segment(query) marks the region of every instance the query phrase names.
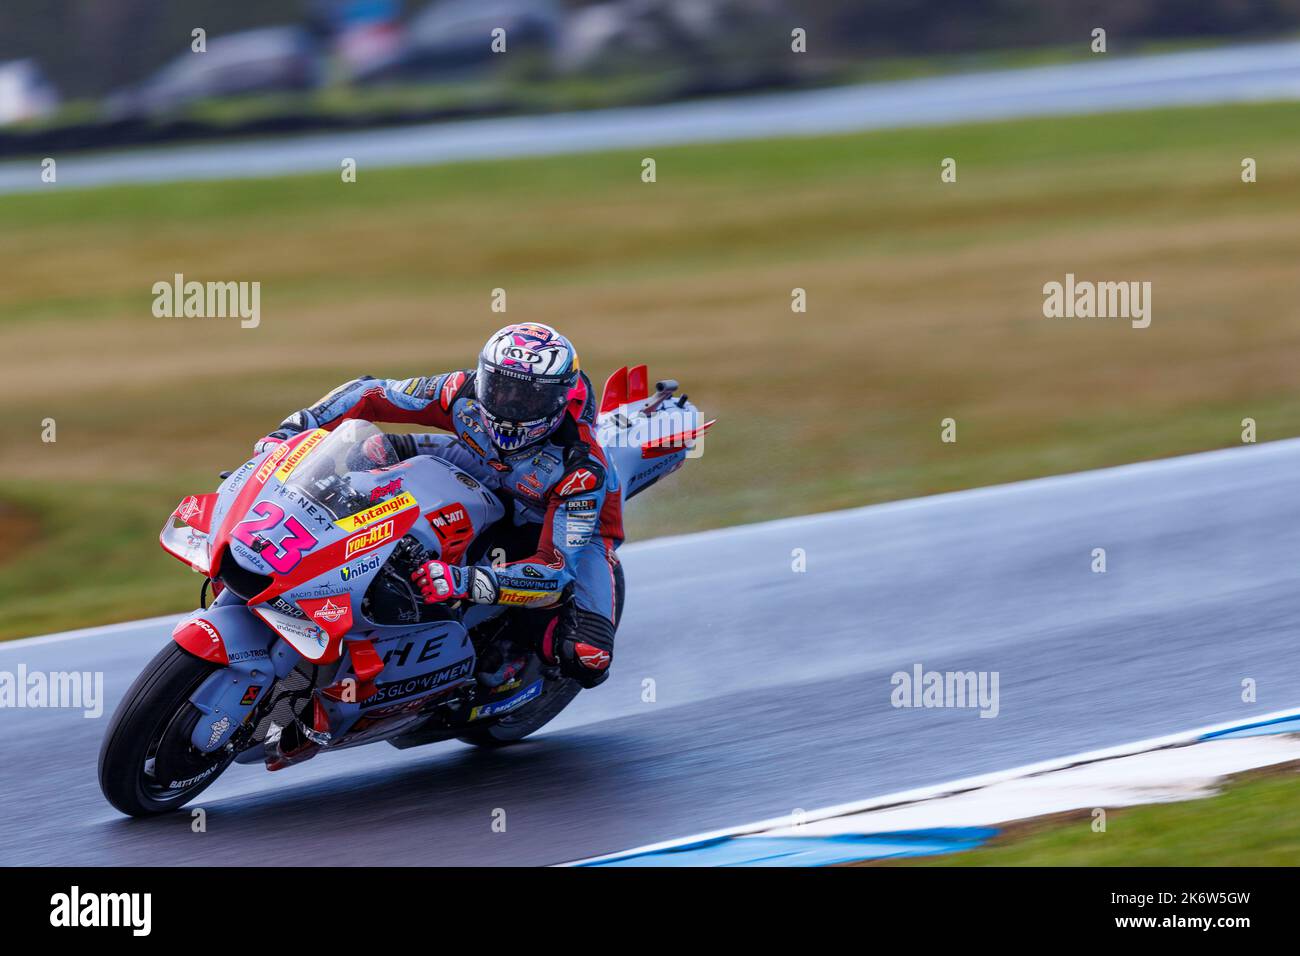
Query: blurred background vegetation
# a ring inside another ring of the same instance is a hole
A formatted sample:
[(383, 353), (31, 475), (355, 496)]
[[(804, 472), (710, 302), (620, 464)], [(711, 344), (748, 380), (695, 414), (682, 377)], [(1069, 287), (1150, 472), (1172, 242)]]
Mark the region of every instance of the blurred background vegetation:
[[(1243, 417), (1256, 418), (1260, 441), (1300, 434), (1300, 297), (1300, 105), (1291, 103), (1170, 110), (655, 150), (660, 181), (640, 182), (640, 153), (622, 152), (367, 171), (352, 185), (333, 175), (41, 192), (0, 201), (0, 349), (11, 361), (0, 381), (0, 636), (177, 611), (195, 600), (197, 577), (156, 547), (157, 529), (182, 495), (210, 490), (282, 416), (357, 374), (404, 377), (464, 367), (503, 319), (548, 321), (573, 336), (597, 385), (618, 365), (647, 361), (652, 375), (677, 377), (701, 409), (720, 418), (703, 457), (634, 503), (629, 539), (838, 508), (1239, 444)], [(1045, 321), (1041, 286), (1066, 274), (1153, 281), (1153, 324), (1139, 331), (1120, 321)], [(176, 274), (262, 282), (262, 325), (252, 330), (223, 319), (155, 319), (151, 286)], [(1265, 173), (1257, 185), (1240, 182), (1243, 143)], [(961, 156), (957, 186), (939, 183), (939, 159)], [(958, 420), (958, 444), (939, 442), (940, 421)], [(490, 311), (493, 288), (508, 289), (509, 314)], [(792, 288), (807, 289), (808, 313), (791, 315)], [(39, 442), (44, 417), (58, 421), (57, 443)]]

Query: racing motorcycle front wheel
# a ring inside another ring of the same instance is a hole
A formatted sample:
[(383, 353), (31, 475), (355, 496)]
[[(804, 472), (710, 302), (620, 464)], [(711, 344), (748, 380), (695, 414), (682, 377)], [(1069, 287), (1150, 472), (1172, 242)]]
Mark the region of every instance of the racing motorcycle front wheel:
[(102, 745), (98, 765), (99, 782), (105, 797), (118, 811), (141, 818), (177, 809), (213, 783), (233, 760), (234, 754), (224, 749), (209, 754), (192, 747), (191, 735), (202, 714), (188, 699), (217, 666), (193, 656), (171, 641), (150, 662), (129, 689), (111, 721)]

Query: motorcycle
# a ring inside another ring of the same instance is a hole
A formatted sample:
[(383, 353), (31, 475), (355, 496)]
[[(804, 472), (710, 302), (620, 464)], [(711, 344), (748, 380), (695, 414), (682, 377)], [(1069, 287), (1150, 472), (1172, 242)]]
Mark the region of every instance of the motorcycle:
[[(454, 738), (489, 749), (518, 742), (548, 723), (576, 697), (581, 686), (544, 662), (525, 632), (524, 611), (495, 605), (423, 604), (409, 577), (428, 558), (473, 565), (492, 553), (494, 528), (510, 523), (506, 504), (476, 478), (440, 457), (424, 455), (378, 467), (362, 448), (383, 434), (373, 423), (353, 419), (330, 431), (314, 429), (274, 446), (227, 473), (214, 493), (187, 496), (171, 513), (159, 537), (162, 548), (204, 575), (199, 608), (177, 622), (170, 640), (129, 687), (106, 732), (99, 758), (99, 782), (106, 799), (125, 815), (147, 816), (176, 810), (212, 784), (234, 762), (278, 770), (325, 752), (385, 741), (401, 750)], [(604, 388), (596, 432), (626, 502), (698, 455), (709, 426), (673, 380), (657, 382), (651, 394), (645, 365), (613, 373)]]

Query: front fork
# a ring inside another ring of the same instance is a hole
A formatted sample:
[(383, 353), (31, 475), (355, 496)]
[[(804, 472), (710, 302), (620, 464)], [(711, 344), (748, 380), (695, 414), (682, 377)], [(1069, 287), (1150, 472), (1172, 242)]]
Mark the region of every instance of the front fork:
[(203, 637), (202, 657), (225, 664), (204, 681), (189, 698), (201, 715), (191, 735), (191, 743), (199, 751), (210, 753), (226, 746), (243, 727), (247, 736), (263, 714), (261, 704), (276, 681), (290, 672), (301, 656), (243, 604), (218, 602), (211, 607), (195, 611), (176, 626), (172, 636), (191, 653), (196, 653), (191, 636), (198, 634)]

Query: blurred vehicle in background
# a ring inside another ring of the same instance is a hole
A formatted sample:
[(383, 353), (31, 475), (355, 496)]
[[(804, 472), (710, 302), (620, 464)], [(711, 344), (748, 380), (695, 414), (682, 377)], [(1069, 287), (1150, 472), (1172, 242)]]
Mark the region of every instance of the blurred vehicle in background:
[[(859, 84), (963, 70), (1086, 60), (1095, 23), (1112, 22), (1125, 39), (1112, 52), (1129, 57), (1146, 45), (1215, 45), (1233, 39), (1263, 39), (1300, 31), (1300, 0), (1202, 0), (1193, 19), (1165, 0), (1036, 0), (928, 0), (921, 16), (914, 0), (617, 0), (266, 0), (238, 5), (196, 0), (48, 0), (44, 3), (0, 3), (0, 121), (0, 157), (211, 138), (437, 122), (466, 117), (550, 113), (636, 105), (777, 89)], [(209, 31), (207, 53), (189, 52), (190, 32), (198, 25)], [(799, 29), (806, 46), (793, 44)]]
[(44, 117), (52, 114), (59, 106), (59, 95), (34, 60), (24, 59), (0, 64), (0, 126)]
[(742, 62), (762, 72), (789, 50), (789, 12), (783, 0), (610, 0), (572, 12), (557, 55), (557, 64), (563, 72), (614, 73), (636, 69), (649, 71), (675, 65), (695, 64), (702, 70), (715, 71), (729, 62)]
[(565, 13), (554, 0), (444, 0), (433, 4), (414, 16), (408, 24), (400, 49), (390, 62), (352, 76), (353, 82), (366, 83), (425, 78), (463, 73), (490, 66), (493, 58), (493, 30), (502, 29), (509, 54), (536, 54), (548, 62), (563, 33), (565, 22)]
[(351, 79), (382, 72), (397, 62), (403, 50), (405, 27), (402, 21), (403, 0), (314, 0), (314, 16), (321, 33), (330, 40), (333, 53), (346, 76)]
[(140, 85), (113, 93), (105, 100), (104, 112), (109, 118), (117, 119), (164, 114), (207, 98), (246, 94), (309, 90), (319, 85), (323, 75), (320, 47), (311, 33), (302, 27), (284, 26), (246, 31), (208, 39), (206, 52), (186, 51)]

